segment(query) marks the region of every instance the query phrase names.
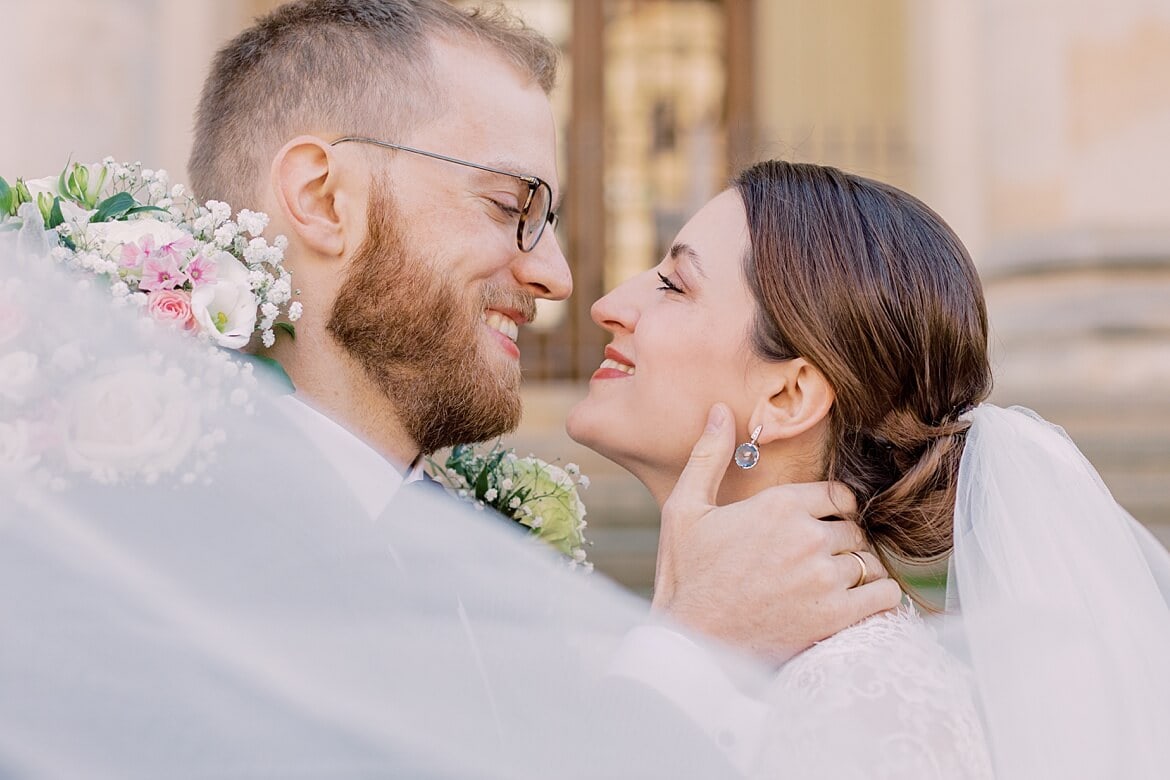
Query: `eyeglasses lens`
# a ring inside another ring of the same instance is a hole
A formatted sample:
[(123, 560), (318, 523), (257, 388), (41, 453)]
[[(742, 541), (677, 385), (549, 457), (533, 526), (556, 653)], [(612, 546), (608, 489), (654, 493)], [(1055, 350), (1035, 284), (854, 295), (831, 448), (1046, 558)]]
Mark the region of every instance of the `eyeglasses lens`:
[(524, 216), (524, 223), (521, 231), (523, 251), (529, 251), (535, 247), (541, 236), (548, 219), (551, 202), (551, 195), (549, 187), (541, 181), (532, 193), (530, 202)]

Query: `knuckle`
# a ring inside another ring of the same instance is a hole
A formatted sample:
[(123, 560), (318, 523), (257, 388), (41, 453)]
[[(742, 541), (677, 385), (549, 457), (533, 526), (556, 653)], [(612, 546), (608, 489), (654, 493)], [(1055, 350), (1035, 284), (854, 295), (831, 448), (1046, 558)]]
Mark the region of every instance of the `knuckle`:
[(839, 578), (837, 569), (830, 557), (816, 557), (812, 566), (812, 578), (813, 583), (823, 590), (828, 590), (837, 586)]
[(887, 578), (875, 583), (879, 590), (880, 595), (886, 608), (892, 608), (896, 606), (901, 602), (903, 594), (901, 588), (895, 580)]

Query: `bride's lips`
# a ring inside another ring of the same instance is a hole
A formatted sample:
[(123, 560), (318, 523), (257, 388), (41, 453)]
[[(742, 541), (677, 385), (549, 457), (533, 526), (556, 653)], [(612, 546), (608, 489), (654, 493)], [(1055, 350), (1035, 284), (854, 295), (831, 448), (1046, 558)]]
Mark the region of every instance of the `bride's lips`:
[(634, 363), (611, 345), (607, 345), (604, 351), (605, 359), (591, 377), (592, 380), (611, 379), (623, 379), (632, 377), (635, 373)]
[(512, 357), (517, 359), (521, 356), (516, 340), (518, 336), (519, 326), (525, 322), (525, 317), (519, 312), (512, 310), (489, 309), (484, 310), (483, 317), (483, 324), (503, 350)]

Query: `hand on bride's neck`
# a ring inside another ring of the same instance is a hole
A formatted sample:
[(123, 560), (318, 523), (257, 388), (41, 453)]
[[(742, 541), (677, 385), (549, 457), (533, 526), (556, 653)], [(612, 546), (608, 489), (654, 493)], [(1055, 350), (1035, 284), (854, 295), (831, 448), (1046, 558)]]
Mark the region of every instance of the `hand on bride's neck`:
[[(819, 481), (823, 479), (823, 469), (814, 453), (808, 452), (803, 442), (782, 442), (761, 448), (761, 457), (756, 467), (748, 470), (740, 469), (728, 459), (727, 468), (718, 491), (717, 505), (722, 506), (749, 498), (769, 487), (785, 484)], [(648, 489), (660, 509), (675, 487), (682, 472), (683, 463), (657, 467), (646, 465), (629, 469)]]
[(353, 358), (348, 355), (322, 328), (304, 327), (299, 322), (295, 343), (283, 335), (266, 354), (279, 362), (296, 387), (296, 396), (358, 437), (398, 468), (407, 469), (419, 456), (419, 447), (402, 426), (393, 404)]

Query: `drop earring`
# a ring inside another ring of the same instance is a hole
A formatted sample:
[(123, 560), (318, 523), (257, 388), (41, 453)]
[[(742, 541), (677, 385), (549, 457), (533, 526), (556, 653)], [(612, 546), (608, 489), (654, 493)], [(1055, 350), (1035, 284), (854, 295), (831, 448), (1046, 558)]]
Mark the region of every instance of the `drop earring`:
[(747, 470), (756, 466), (760, 457), (760, 451), (756, 442), (762, 430), (762, 425), (755, 428), (749, 441), (739, 445), (734, 452), (734, 461), (737, 466), (742, 469)]

